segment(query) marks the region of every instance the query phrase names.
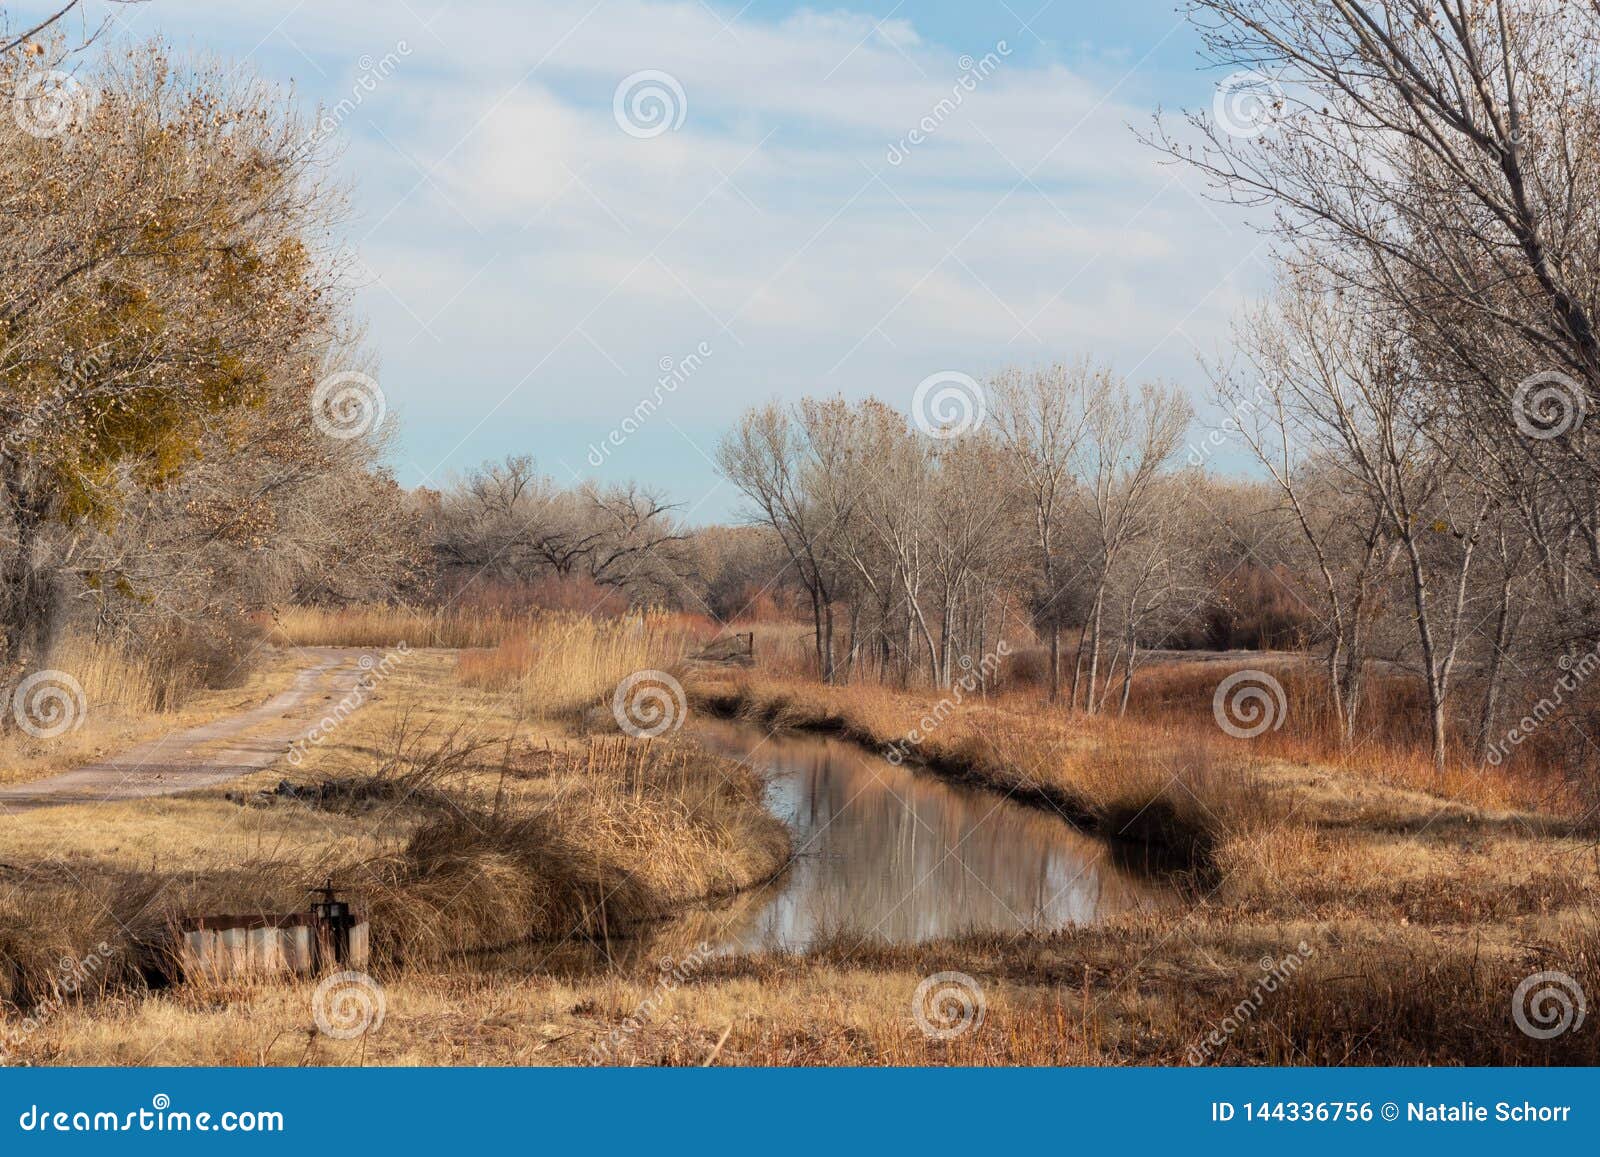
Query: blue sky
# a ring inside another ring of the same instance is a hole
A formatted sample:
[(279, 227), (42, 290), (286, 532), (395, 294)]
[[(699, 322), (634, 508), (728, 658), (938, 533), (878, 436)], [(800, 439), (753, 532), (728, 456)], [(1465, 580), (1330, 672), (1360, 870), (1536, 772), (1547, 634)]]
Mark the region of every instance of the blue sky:
[[(1215, 82), (1171, 0), (1094, 4), (1025, 0), (814, 5), (716, 2), (351, 0), (223, 6), (199, 0), (154, 0), (132, 7), (89, 0), (92, 15), (113, 14), (112, 36), (152, 35), (242, 62), (321, 107), (353, 200), (347, 241), (384, 393), (401, 429), (393, 464), (403, 484), (436, 483), (490, 456), (529, 451), (556, 477), (634, 478), (667, 489), (696, 523), (726, 517), (738, 504), (709, 462), (718, 437), (741, 408), (770, 399), (839, 392), (907, 406), (918, 381), (941, 370), (973, 375), (1091, 352), (1137, 378), (1166, 378), (1203, 393), (1196, 354), (1215, 354), (1232, 315), (1266, 284), (1265, 254), (1236, 211), (1206, 201), (1194, 174), (1165, 165), (1133, 136), (1158, 107), (1209, 107)], [(618, 86), (639, 73), (666, 98), (669, 128), (617, 113)], [(663, 404), (604, 454), (595, 451), (651, 395)], [(665, 393), (657, 380), (688, 358), (693, 366)], [(14, 25), (47, 5), (6, 6)]]

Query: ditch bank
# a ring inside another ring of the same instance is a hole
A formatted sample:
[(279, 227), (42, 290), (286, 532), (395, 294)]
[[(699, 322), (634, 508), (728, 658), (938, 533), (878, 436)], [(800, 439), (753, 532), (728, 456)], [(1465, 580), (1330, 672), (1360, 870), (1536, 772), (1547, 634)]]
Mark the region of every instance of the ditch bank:
[(904, 731), (892, 732), (855, 712), (798, 689), (739, 684), (695, 687), (689, 693), (694, 707), (716, 718), (754, 725), (773, 733), (806, 733), (844, 739), (898, 763), (956, 784), (991, 791), (1019, 804), (1052, 813), (1068, 824), (1107, 842), (1122, 858), (1157, 870), (1189, 872), (1203, 885), (1217, 876), (1216, 853), (1221, 834), (1216, 817), (1181, 785), (1165, 777), (1142, 777), (1109, 790), (1071, 782), (1064, 770), (1060, 782), (1048, 782), (1007, 761), (988, 738), (968, 736), (942, 742), (927, 736), (907, 750)]

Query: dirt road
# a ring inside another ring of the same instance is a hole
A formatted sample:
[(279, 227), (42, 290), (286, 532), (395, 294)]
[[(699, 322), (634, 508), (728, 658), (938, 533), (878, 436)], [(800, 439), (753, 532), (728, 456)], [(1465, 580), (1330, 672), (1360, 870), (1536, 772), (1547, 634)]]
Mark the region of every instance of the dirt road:
[(293, 741), (303, 736), (348, 695), (347, 709), (360, 706), (352, 694), (378, 656), (372, 651), (336, 648), (302, 648), (299, 652), (308, 662), (288, 689), (258, 707), (199, 726), (173, 732), (102, 761), (45, 778), (0, 788), (0, 815), (67, 803), (102, 802), (171, 795), (230, 780), (263, 769), (284, 757)]

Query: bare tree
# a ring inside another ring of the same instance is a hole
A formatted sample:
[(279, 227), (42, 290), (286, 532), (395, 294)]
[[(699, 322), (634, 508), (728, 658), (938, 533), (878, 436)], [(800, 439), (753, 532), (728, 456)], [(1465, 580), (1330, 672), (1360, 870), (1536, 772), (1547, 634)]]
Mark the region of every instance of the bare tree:
[(1109, 393), (1088, 411), (1088, 430), (1076, 453), (1084, 483), (1081, 493), (1091, 526), (1094, 585), (1089, 622), (1089, 651), (1085, 708), (1091, 714), (1099, 707), (1098, 694), (1106, 596), (1110, 580), (1123, 552), (1151, 531), (1162, 476), (1172, 462), (1192, 419), (1192, 410), (1186, 398), (1174, 388), (1145, 385), (1135, 395), (1118, 379)]
[(1033, 598), (1036, 620), (1047, 634), (1050, 654), (1050, 702), (1060, 701), (1060, 641), (1066, 561), (1061, 557), (1063, 526), (1076, 484), (1073, 464), (1093, 413), (1109, 389), (1109, 371), (1082, 360), (1069, 366), (1059, 364), (1037, 371), (1007, 370), (996, 376), (991, 385), (999, 435), (1012, 460), (1013, 470), (1007, 473), (1029, 510), (1039, 579)]
[(1272, 351), (1272, 371), (1302, 437), (1334, 451), (1329, 460), (1363, 490), (1388, 539), (1395, 543), (1406, 571), (1423, 676), (1427, 692), (1434, 762), (1442, 772), (1446, 757), (1446, 709), (1454, 666), (1461, 647), (1471, 570), (1480, 531), (1493, 503), (1480, 475), (1456, 469), (1448, 458), (1435, 452), (1436, 424), (1447, 415), (1434, 405), (1425, 366), (1412, 356), (1404, 337), (1382, 328), (1346, 294), (1330, 293), (1308, 280), (1299, 280), (1281, 294), (1273, 317), (1280, 330), (1259, 342)]
[(1325, 660), (1331, 713), (1342, 742), (1348, 746), (1355, 738), (1374, 593), (1399, 547), (1386, 533), (1387, 521), (1366, 485), (1353, 481), (1331, 461), (1340, 449), (1320, 421), (1321, 364), (1296, 339), (1301, 330), (1281, 323), (1282, 303), (1255, 310), (1238, 326), (1235, 345), (1247, 368), (1242, 374), (1227, 366), (1213, 369), (1218, 400), (1230, 412), (1230, 425), (1266, 469), (1308, 554), (1307, 569), (1315, 572), (1327, 637)]
[(775, 404), (747, 412), (718, 448), (717, 459), (721, 471), (754, 505), (756, 517), (776, 533), (810, 600), (815, 630), (815, 648), (819, 674), (827, 683), (835, 680), (834, 605), (839, 570), (832, 547), (838, 523), (818, 506), (806, 489), (811, 452), (804, 429), (780, 406)]

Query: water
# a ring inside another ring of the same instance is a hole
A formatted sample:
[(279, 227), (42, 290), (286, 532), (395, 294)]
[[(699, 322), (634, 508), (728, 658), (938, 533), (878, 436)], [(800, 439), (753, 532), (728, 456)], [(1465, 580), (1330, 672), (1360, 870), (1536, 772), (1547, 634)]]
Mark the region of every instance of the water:
[(698, 738), (711, 749), (751, 764), (765, 779), (768, 806), (792, 828), (796, 857), (787, 873), (715, 918), (706, 939), (725, 951), (800, 950), (834, 933), (908, 943), (979, 931), (1014, 933), (1091, 923), (1116, 912), (1176, 903), (1175, 891), (1120, 859), (1114, 846), (1080, 833), (1058, 815), (1006, 801), (1000, 794), (948, 784), (928, 774), (897, 766), (851, 743), (807, 736), (775, 736), (746, 725), (704, 720), (697, 728)]

